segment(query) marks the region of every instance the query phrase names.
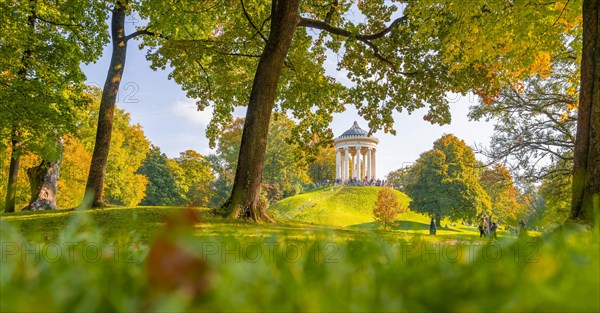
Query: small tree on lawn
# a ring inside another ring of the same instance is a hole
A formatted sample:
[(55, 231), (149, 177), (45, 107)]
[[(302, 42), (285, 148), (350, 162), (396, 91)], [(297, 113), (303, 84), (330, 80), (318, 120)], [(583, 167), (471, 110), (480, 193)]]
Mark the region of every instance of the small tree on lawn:
[(373, 212), (376, 221), (383, 225), (385, 231), (388, 224), (389, 224), (396, 220), (398, 214), (404, 211), (400, 206), (398, 202), (398, 197), (391, 188), (383, 188), (379, 191), (378, 195)]

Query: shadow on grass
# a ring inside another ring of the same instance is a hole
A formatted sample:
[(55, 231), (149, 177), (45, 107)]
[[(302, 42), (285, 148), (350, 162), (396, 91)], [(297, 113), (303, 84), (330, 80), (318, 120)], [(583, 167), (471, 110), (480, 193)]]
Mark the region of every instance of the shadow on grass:
[[(388, 226), (390, 230), (409, 231), (418, 231), (429, 230), (429, 224), (420, 222), (408, 221), (397, 221), (392, 224)], [(357, 224), (349, 226), (351, 228), (369, 229), (374, 230), (380, 228), (380, 225), (376, 222), (368, 222), (366, 223)], [(441, 230), (453, 232), (464, 232), (458, 229), (439, 227), (436, 229), (439, 231)]]

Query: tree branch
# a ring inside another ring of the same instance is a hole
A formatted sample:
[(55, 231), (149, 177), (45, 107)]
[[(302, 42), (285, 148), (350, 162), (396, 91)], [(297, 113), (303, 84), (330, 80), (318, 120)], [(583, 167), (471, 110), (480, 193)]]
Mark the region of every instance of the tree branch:
[[(250, 17), (245, 7), (243, 0), (240, 0), (240, 1), (244, 15), (250, 24), (258, 33), (262, 39), (266, 42), (268, 42), (267, 41), (266, 37), (262, 34), (261, 30), (256, 26)], [(262, 30), (262, 25), (261, 28)], [(264, 23), (263, 24), (264, 26)]]
[(36, 18), (45, 22), (49, 24), (57, 26), (72, 27), (83, 27), (83, 25), (79, 24), (73, 24), (61, 23), (44, 18), (42, 16), (38, 15), (36, 15)]
[(334, 13), (335, 13), (336, 10), (338, 5), (338, 0), (336, 0), (330, 4), (330, 9), (327, 13), (324, 21), (326, 24), (330, 24)]
[[(362, 42), (372, 49), (375, 57), (381, 61), (391, 66), (392, 69), (397, 72), (395, 64), (388, 59), (382, 56), (377, 46), (371, 41), (383, 37), (389, 33), (401, 23), (406, 21), (409, 18), (405, 15), (396, 19), (386, 28), (378, 32), (371, 34), (354, 34), (348, 30), (336, 27), (328, 23), (331, 19), (332, 11), (328, 12), (325, 22), (309, 18), (301, 17), (298, 26), (323, 30), (335, 35), (337, 35), (349, 38), (354, 38)], [(416, 73), (399, 73), (401, 74), (410, 75)], [(332, 10), (335, 8), (332, 5)]]
[(392, 31), (395, 27), (401, 23), (406, 21), (409, 18), (405, 15), (396, 19), (386, 28), (378, 32), (371, 34), (365, 35), (359, 34), (354, 36), (350, 31), (333, 26), (325, 22), (312, 19), (308, 18), (301, 17), (298, 26), (303, 27), (319, 29), (338, 35), (346, 37), (353, 37), (361, 41), (368, 41), (380, 38), (386, 35)]
[(254, 54), (237, 53), (231, 52), (227, 52), (219, 51), (215, 50), (218, 54), (232, 56), (237, 56), (255, 58), (260, 58), (261, 56), (262, 55)]
[[(140, 29), (130, 34), (125, 37), (125, 41), (127, 41), (134, 38), (138, 36), (145, 35), (154, 36), (157, 34), (155, 33), (150, 31), (146, 28), (147, 29)], [(160, 34), (159, 37), (164, 38)]]

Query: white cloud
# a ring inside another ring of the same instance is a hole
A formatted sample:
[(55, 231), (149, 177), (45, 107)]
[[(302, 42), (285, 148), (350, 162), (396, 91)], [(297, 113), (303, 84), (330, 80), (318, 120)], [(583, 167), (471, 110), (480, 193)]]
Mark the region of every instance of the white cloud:
[[(197, 125), (206, 126), (208, 125), (212, 117), (213, 112), (213, 108), (209, 106), (202, 111), (198, 111), (195, 102), (191, 100), (185, 101), (177, 101), (170, 109), (171, 113), (178, 117), (181, 117), (190, 122)], [(232, 114), (234, 118), (237, 117), (245, 117), (247, 108), (239, 106), (235, 108)]]
[(191, 123), (204, 126), (208, 125), (212, 117), (213, 111), (213, 107), (207, 107), (202, 111), (198, 111), (195, 102), (189, 101), (177, 101), (171, 108), (171, 112), (175, 115), (183, 118)]

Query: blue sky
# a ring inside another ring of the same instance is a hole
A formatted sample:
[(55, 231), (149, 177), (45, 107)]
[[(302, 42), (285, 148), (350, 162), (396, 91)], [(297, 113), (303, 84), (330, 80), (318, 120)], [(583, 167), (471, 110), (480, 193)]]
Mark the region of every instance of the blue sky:
[[(178, 84), (168, 79), (169, 71), (154, 71), (150, 69), (150, 64), (145, 58), (145, 52), (138, 49), (139, 41), (129, 42), (126, 65), (118, 99), (117, 106), (130, 112), (133, 122), (141, 124), (147, 137), (165, 153), (170, 157), (178, 156), (184, 150), (192, 149), (204, 154), (212, 153), (208, 146), (208, 141), (205, 136), (205, 129), (211, 117), (211, 111), (197, 112), (194, 99), (188, 99)], [(431, 149), (433, 142), (446, 133), (453, 133), (470, 145), (488, 144), (494, 125), (490, 122), (473, 122), (468, 120), (467, 115), (470, 106), (476, 104), (477, 98), (473, 96), (464, 97), (449, 95), (451, 100), (452, 124), (443, 126), (433, 125), (421, 119), (427, 110), (417, 110), (411, 116), (405, 113), (394, 113), (396, 136), (379, 132), (374, 135), (380, 139), (377, 155), (378, 177), (382, 178), (390, 171), (415, 161), (422, 152)], [(101, 58), (95, 63), (82, 66), (89, 83), (102, 87), (104, 83), (110, 60), (111, 47), (107, 45)], [(349, 106), (344, 113), (334, 115), (331, 127), (336, 137), (352, 126), (353, 121), (357, 121), (365, 129), (367, 124), (356, 112), (353, 106)], [(334, 63), (327, 67), (328, 74), (337, 77), (344, 77), (343, 73), (336, 73)], [(238, 108), (234, 113), (239, 116), (244, 116), (246, 108)], [(134, 28), (131, 23), (128, 28)]]

